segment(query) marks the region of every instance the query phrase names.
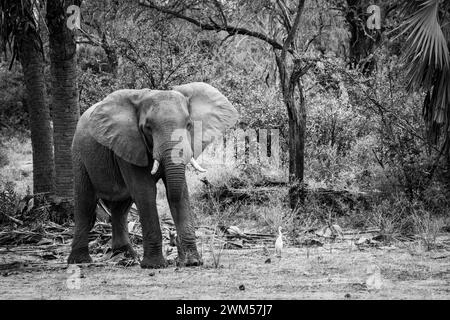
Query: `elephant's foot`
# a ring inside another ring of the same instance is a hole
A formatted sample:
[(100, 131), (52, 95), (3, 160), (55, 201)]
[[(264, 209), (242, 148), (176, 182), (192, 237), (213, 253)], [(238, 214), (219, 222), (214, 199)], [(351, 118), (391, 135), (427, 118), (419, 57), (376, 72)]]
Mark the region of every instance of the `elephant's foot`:
[(162, 268), (166, 268), (168, 265), (167, 261), (164, 258), (161, 253), (161, 255), (149, 257), (144, 257), (140, 264), (141, 268), (148, 268), (155, 269)]
[(112, 251), (113, 251), (111, 258), (121, 253), (124, 253), (124, 257), (127, 258), (132, 259), (136, 259), (138, 258), (138, 254), (136, 252), (132, 247), (131, 244), (128, 243), (119, 247), (113, 247)]
[(68, 264), (75, 264), (90, 263), (92, 262), (92, 258), (90, 257), (88, 247), (84, 247), (82, 248), (72, 249), (72, 250), (67, 260)]
[(197, 251), (189, 251), (181, 254), (179, 252), (179, 255), (177, 261), (177, 265), (180, 266), (188, 266), (186, 267), (193, 266), (199, 266), (203, 265), (203, 261), (201, 257), (199, 255)]

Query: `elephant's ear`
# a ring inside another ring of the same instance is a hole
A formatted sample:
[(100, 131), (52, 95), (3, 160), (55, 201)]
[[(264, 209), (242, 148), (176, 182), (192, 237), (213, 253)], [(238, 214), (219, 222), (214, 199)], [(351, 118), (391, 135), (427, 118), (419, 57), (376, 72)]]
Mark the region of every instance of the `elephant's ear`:
[[(197, 158), (204, 149), (216, 138), (223, 134), (226, 129), (234, 125), (238, 118), (238, 113), (226, 97), (215, 88), (208, 84), (201, 82), (194, 82), (174, 87), (173, 89), (180, 92), (187, 97), (190, 115), (191, 119), (194, 123), (194, 130), (191, 131), (191, 142), (194, 158)], [(198, 129), (201, 125), (201, 135)]]
[(103, 100), (96, 104), (90, 116), (89, 132), (99, 143), (114, 151), (117, 156), (137, 166), (147, 166), (149, 162), (147, 154), (146, 146), (140, 133), (138, 124), (140, 103), (150, 94), (150, 89), (136, 90), (127, 89), (129, 90), (119, 90), (112, 93)]

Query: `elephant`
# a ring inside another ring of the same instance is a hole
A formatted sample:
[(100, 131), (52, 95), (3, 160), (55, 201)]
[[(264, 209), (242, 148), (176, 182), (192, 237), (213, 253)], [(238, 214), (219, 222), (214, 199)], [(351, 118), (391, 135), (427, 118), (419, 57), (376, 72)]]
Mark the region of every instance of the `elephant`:
[(186, 167), (189, 162), (198, 170), (205, 171), (195, 160), (209, 144), (237, 121), (238, 112), (224, 95), (211, 85), (201, 82), (193, 82), (176, 86), (168, 90), (136, 89), (124, 89), (113, 92), (84, 112), (78, 121), (72, 144), (72, 158), (74, 177), (74, 233), (68, 264), (88, 263), (92, 261), (88, 247), (88, 235), (95, 222), (96, 216), (95, 212), (98, 199), (102, 199), (111, 211), (112, 237), (112, 246), (113, 254), (124, 253), (126, 257), (138, 257), (129, 240), (127, 224), (127, 215), (132, 203), (136, 203), (142, 228), (143, 244), (143, 257), (139, 264), (143, 268), (162, 268), (168, 266), (162, 252), (162, 236), (156, 204), (157, 183), (161, 178), (166, 188), (167, 199), (177, 232), (178, 266), (197, 266), (204, 263), (197, 250), (194, 221), (186, 181)]

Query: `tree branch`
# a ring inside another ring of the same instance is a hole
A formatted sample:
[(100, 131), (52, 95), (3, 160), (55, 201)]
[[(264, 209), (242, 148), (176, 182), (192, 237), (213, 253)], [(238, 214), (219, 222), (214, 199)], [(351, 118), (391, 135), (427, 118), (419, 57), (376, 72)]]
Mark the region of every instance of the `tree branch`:
[(282, 13), (283, 18), (285, 27), (288, 33), (292, 28), (292, 23), (287, 12), (286, 5), (281, 0), (277, 0), (278, 7), (279, 7)]
[(301, 64), (302, 60), (300, 59), (294, 59), (294, 67), (289, 80), (289, 90), (293, 91), (298, 82), (300, 78), (308, 72), (308, 70), (314, 66), (314, 62), (308, 62), (306, 65), (302, 66)]
[(213, 0), (214, 4), (219, 12), (222, 20), (223, 25), (226, 26), (228, 25), (227, 20), (227, 19), (222, 8), (222, 6), (218, 0)]
[(79, 29), (82, 34), (93, 44), (97, 46), (102, 46), (102, 44), (100, 40), (95, 39), (95, 37), (82, 29)]
[(285, 60), (286, 54), (291, 45), (294, 40), (295, 35), (297, 34), (297, 30), (300, 22), (300, 20), (305, 2), (305, 0), (299, 0), (297, 8), (297, 12), (291, 29), (289, 32), (287, 37), (283, 45), (280, 58), (283, 62)]
[[(157, 11), (171, 15), (183, 20), (187, 21), (199, 27), (203, 30), (210, 30), (223, 31), (227, 32), (230, 36), (239, 34), (241, 35), (245, 35), (257, 38), (269, 44), (275, 49), (282, 50), (284, 46), (280, 44), (280, 43), (264, 34), (243, 28), (231, 26), (214, 24), (210, 24), (202, 22), (196, 19), (185, 15), (180, 12), (174, 10), (159, 6), (148, 0), (139, 0), (139, 4), (142, 6), (157, 10)], [(304, 3), (304, 0), (299, 1)]]

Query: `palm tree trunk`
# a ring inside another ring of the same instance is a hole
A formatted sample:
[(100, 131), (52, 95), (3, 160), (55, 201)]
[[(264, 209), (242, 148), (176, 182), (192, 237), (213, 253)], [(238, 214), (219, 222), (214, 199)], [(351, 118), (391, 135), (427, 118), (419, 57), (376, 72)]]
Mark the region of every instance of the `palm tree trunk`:
[(73, 176), (71, 154), (71, 145), (76, 126), (79, 116), (78, 93), (76, 63), (76, 46), (74, 33), (66, 27), (66, 17), (65, 13), (67, 8), (74, 1), (61, 1), (55, 0), (47, 2), (47, 23), (49, 31), (50, 59), (52, 82), (52, 94), (51, 101), (54, 131), (53, 134), (54, 139), (55, 155), (56, 187), (55, 192), (56, 196), (69, 200), (73, 199)]
[[(450, 149), (448, 146), (446, 152), (444, 168), (443, 177), (447, 199), (450, 199)], [(447, 136), (448, 141), (450, 141), (450, 138), (448, 137)], [(450, 144), (450, 142), (448, 142), (446, 143)]]
[(21, 36), (19, 59), (21, 63), (24, 75), (24, 79), (27, 95), (27, 104), (29, 109), (31, 138), (33, 155), (33, 193), (54, 193), (54, 170), (52, 140), (52, 133), (49, 109), (45, 97), (46, 95), (44, 75), (44, 63), (42, 54), (36, 44), (37, 40), (31, 31), (29, 33)]

